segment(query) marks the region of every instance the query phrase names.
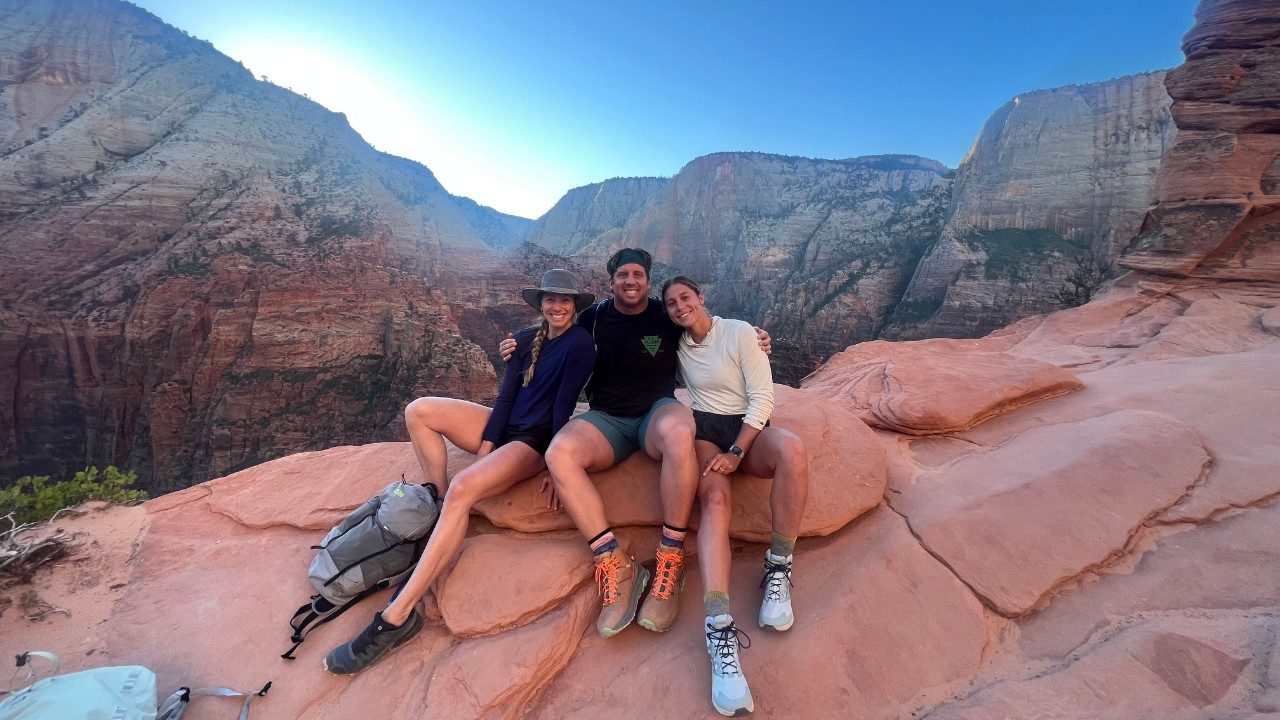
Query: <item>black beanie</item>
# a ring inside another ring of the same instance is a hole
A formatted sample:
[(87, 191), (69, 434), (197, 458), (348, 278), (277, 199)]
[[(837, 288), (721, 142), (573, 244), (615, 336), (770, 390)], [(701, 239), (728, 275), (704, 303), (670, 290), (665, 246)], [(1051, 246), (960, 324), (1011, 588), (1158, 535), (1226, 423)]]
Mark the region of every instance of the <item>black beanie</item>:
[(607, 262), (607, 269), (610, 276), (614, 274), (619, 267), (626, 264), (633, 263), (641, 265), (648, 276), (652, 262), (652, 257), (649, 252), (642, 249), (632, 248), (622, 248), (613, 254)]

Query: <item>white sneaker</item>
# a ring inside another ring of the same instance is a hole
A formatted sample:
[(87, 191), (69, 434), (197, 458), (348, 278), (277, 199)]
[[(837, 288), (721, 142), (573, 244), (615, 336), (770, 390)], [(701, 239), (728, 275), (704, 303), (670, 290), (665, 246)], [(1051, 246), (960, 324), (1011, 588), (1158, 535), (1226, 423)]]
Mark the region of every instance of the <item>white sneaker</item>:
[(772, 550), (766, 550), (764, 573), (760, 586), (763, 591), (763, 598), (758, 620), (759, 626), (765, 630), (781, 632), (789, 629), (794, 621), (790, 589), (793, 554), (783, 558), (773, 555)]
[(743, 647), (750, 647), (749, 638), (737, 628), (729, 614), (706, 618), (707, 649), (712, 662), (712, 677), (711, 694), (713, 706), (720, 715), (732, 717), (750, 715), (754, 709), (753, 700), (739, 661), (738, 650), (740, 642)]

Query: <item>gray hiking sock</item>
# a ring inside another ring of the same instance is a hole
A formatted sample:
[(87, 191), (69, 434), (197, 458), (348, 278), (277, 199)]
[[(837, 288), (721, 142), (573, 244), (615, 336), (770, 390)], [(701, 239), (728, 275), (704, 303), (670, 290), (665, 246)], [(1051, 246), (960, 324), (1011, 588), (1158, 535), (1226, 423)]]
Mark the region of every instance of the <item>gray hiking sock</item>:
[(776, 558), (787, 558), (793, 554), (796, 538), (781, 535), (776, 532), (772, 534), (772, 539), (770, 551)]
[(721, 591), (709, 591), (704, 594), (703, 601), (707, 617), (714, 617), (728, 614), (730, 602), (728, 594)]

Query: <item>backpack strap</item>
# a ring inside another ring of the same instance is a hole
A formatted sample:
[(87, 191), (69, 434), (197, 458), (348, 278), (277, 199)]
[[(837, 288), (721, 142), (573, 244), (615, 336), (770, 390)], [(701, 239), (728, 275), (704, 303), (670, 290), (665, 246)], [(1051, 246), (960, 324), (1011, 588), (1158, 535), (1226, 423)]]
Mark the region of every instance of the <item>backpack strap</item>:
[(240, 692), (228, 687), (206, 687), (194, 689), (183, 687), (171, 695), (160, 705), (156, 716), (157, 720), (180, 720), (192, 697), (197, 696), (228, 697), (245, 697), (238, 720), (248, 720), (249, 716), (250, 705), (254, 697), (265, 696), (273, 683), (268, 681), (261, 689), (255, 692)]
[(291, 620), (290, 625), (294, 631), (290, 639), (294, 644), (279, 657), (288, 660), (296, 659), (294, 653), (312, 631), (339, 616), (359, 601), (390, 586), (390, 579), (384, 579), (359, 593), (346, 603), (327, 611), (315, 607), (317, 601), (333, 605), (317, 594), (310, 603), (300, 607)]
[[(38, 658), (50, 664), (52, 668), (44, 677), (49, 677), (57, 674), (60, 669), (61, 662), (59, 657), (51, 652), (41, 651), (29, 651), (15, 656), (15, 669), (11, 681), (10, 687), (0, 689), (0, 694), (11, 694), (22, 688), (28, 687), (35, 682), (38, 674), (34, 664), (30, 660)], [(19, 668), (26, 668), (26, 679), (18, 680)]]

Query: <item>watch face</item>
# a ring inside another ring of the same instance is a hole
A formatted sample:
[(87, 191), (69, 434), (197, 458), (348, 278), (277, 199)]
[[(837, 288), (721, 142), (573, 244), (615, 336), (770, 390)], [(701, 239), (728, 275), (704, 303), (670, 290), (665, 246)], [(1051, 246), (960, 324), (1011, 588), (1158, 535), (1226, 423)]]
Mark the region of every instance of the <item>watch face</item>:
[(743, 456), (743, 451), (740, 447), (735, 444), (729, 448), (728, 452), (740, 458)]

